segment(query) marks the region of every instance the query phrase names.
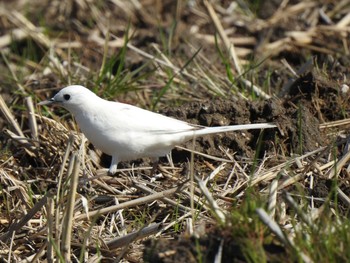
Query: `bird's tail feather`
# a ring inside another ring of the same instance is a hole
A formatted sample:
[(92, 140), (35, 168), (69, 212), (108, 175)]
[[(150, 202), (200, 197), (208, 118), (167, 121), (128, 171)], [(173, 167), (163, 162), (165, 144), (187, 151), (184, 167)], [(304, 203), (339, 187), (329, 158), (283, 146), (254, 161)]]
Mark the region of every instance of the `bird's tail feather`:
[(257, 124), (246, 124), (240, 125), (224, 126), (210, 127), (206, 127), (202, 129), (196, 130), (193, 133), (194, 136), (198, 136), (210, 134), (221, 133), (233, 131), (243, 130), (256, 129), (260, 129), (273, 128), (278, 127), (274, 124), (270, 123), (259, 123)]

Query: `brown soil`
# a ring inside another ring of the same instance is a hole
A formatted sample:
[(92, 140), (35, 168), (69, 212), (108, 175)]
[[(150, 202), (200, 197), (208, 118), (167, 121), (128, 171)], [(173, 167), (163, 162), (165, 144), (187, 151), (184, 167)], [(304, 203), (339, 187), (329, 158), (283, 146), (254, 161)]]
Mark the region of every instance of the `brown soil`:
[[(23, 6), (20, 1), (7, 1), (6, 9), (26, 13), (29, 20), (38, 27), (43, 23), (49, 28), (48, 38), (80, 43), (80, 47), (72, 48), (81, 65), (90, 69), (90, 74), (72, 64), (72, 79), (78, 71), (83, 84), (100, 91), (91, 75), (98, 74), (102, 64), (104, 45), (92, 40), (97, 34), (104, 41), (105, 33), (101, 28), (108, 29), (113, 36), (123, 38), (129, 23), (132, 29), (131, 44), (149, 54), (160, 57), (153, 44), (165, 54), (173, 64), (180, 68), (194, 55), (194, 50), (200, 50), (196, 63), (203, 63), (202, 68), (206, 75), (228, 90), (224, 95), (212, 95), (203, 79), (192, 79), (175, 71), (168, 75), (166, 70), (157, 75), (162, 65), (153, 66), (150, 59), (128, 49), (122, 75), (145, 66), (141, 71), (131, 77), (140, 81), (123, 83), (120, 92), (110, 98), (148, 108), (152, 103), (150, 98), (156, 97), (166, 85), (173, 73), (179, 79), (176, 83), (180, 88), (161, 98), (157, 108), (161, 113), (199, 125), (213, 126), (267, 122), (277, 123), (278, 128), (261, 131), (238, 132), (198, 138), (194, 150), (222, 158), (223, 154), (218, 146), (228, 149), (236, 161), (249, 160), (261, 160), (266, 156), (271, 157), (266, 166), (278, 164), (293, 156), (301, 155), (324, 146), (334, 146), (334, 155), (339, 158), (346, 148), (344, 140), (348, 134), (349, 125), (337, 126), (331, 129), (322, 128), (322, 124), (348, 118), (350, 113), (349, 93), (350, 79), (349, 31), (338, 29), (336, 25), (345, 15), (342, 9), (333, 10), (337, 1), (246, 1), (262, 3), (250, 16), (243, 12), (227, 11), (234, 1), (215, 1), (215, 9), (229, 37), (236, 41), (249, 37), (250, 41), (235, 44), (244, 68), (243, 77), (262, 87), (266, 82), (272, 98), (265, 100), (255, 95), (250, 97), (250, 88), (239, 84), (237, 90), (231, 91), (231, 87), (237, 84), (241, 78), (232, 65), (230, 71), (234, 76), (234, 81), (229, 80), (226, 66), (217, 49), (227, 56), (223, 43), (214, 44), (214, 34), (220, 40), (215, 27), (202, 1), (162, 1), (140, 0), (141, 9), (137, 9), (123, 1), (117, 1), (124, 9), (108, 0), (96, 9), (90, 8), (90, 1), (39, 1)], [(143, 258), (145, 262), (198, 262), (201, 255), (203, 262), (213, 262), (221, 241), (223, 245), (222, 262), (245, 262), (240, 237), (224, 228), (214, 227), (208, 222), (205, 231), (197, 237), (189, 236), (183, 232), (173, 234), (170, 239), (162, 238), (149, 240), (137, 248), (138, 258), (129, 262), (139, 262)], [(1, 158), (4, 169), (19, 181), (38, 182), (29, 188), (38, 195), (56, 181), (49, 176), (58, 174), (67, 141), (66, 133), (52, 130), (48, 132), (44, 123), (40, 123), (39, 130), (48, 138), (55, 137), (55, 144), (41, 142), (33, 155), (22, 145), (11, 140), (4, 130), (13, 128), (4, 118), (0, 120), (0, 144), (5, 151)], [(7, 47), (4, 53), (13, 65), (20, 64), (28, 46), (33, 45), (39, 56), (31, 58), (24, 73), (18, 69), (19, 76), (39, 72), (35, 77), (21, 80), (27, 93), (44, 99), (56, 92), (58, 88), (67, 85), (69, 78), (54, 71), (48, 74), (41, 74), (44, 70), (41, 64), (47, 60), (48, 48), (38, 40), (29, 38), (13, 43)], [(19, 105), (24, 105), (23, 96), (18, 96), (18, 87), (5, 61), (0, 61), (0, 74), (1, 94), (19, 122), (26, 136), (30, 138), (27, 113)], [(337, 178), (332, 179), (315, 176), (313, 188), (309, 190), (307, 182), (301, 181), (302, 188), (315, 198), (324, 198), (315, 202), (316, 207), (325, 203), (323, 199), (330, 196), (332, 203), (335, 182), (346, 195), (350, 195), (350, 182), (347, 169), (342, 169)], [(283, 246), (271, 242), (264, 244), (268, 262), (280, 262), (288, 255)], [(157, 204), (152, 207), (147, 204), (145, 209), (151, 216), (147, 219), (161, 222), (168, 212)], [(190, 155), (186, 150), (174, 149), (172, 153), (176, 167), (186, 167)], [(13, 18), (0, 20), (0, 32), (4, 34), (23, 25)], [(21, 217), (23, 205), (14, 209), (6, 225), (1, 225), (1, 232), (6, 232), (11, 221)], [(197, 173), (212, 172), (211, 168), (202, 164), (207, 158), (195, 155)], [(65, 115), (65, 111), (54, 109), (66, 126), (74, 130), (70, 116)], [(112, 185), (122, 193), (129, 184), (128, 179), (116, 178), (123, 182)], [(164, 190), (179, 183), (172, 179), (164, 178), (160, 184)], [(338, 210), (347, 217), (350, 209), (345, 202), (339, 199)], [(67, 49), (62, 48), (58, 56), (60, 61), (71, 61)], [(1, 177), (1, 190), (13, 187), (7, 178)], [(123, 46), (108, 48), (108, 59), (119, 52)], [(112, 75), (118, 72), (119, 60), (108, 73)], [(292, 8), (301, 3), (314, 5), (296, 10)], [(140, 166), (149, 164), (149, 160), (139, 160), (133, 163)], [(12, 204), (22, 204), (21, 198), (13, 195)], [(196, 67), (189, 62), (188, 72), (195, 75)], [(141, 205), (128, 214), (132, 222), (135, 211), (144, 209)], [(311, 158), (310, 164), (303, 168), (304, 174), (313, 169)], [(33, 251), (25, 248), (21, 250), (24, 256), (32, 255)], [(76, 231), (76, 239), (80, 241), (79, 231), (85, 231), (86, 224)], [(319, 14), (321, 9), (330, 16), (331, 22)], [(36, 243), (38, 250), (46, 239), (40, 237)], [(17, 248), (27, 241), (20, 237), (16, 241)], [(3, 218), (7, 218), (7, 206), (2, 204)], [(101, 164), (107, 168), (110, 162), (102, 157)], [(128, 193), (126, 200), (137, 197), (138, 192), (133, 195)], [(131, 162), (121, 163), (120, 168), (131, 166)], [(105, 192), (95, 185), (101, 198)], [(26, 238), (34, 234), (22, 229)], [(264, 187), (270, 182), (262, 182), (256, 187)], [(294, 33), (305, 33), (307, 40)], [(293, 191), (298, 186), (288, 186), (287, 190)], [(232, 199), (224, 205), (231, 209)], [(244, 94), (248, 99), (242, 99), (237, 92)], [(101, 86), (107, 86), (108, 80), (103, 80)], [(293, 70), (282, 63), (283, 58)], [(188, 142), (185, 146), (192, 149), (192, 143)], [(282, 2), (287, 3), (285, 7), (280, 6)], [(114, 200), (113, 195), (108, 192), (110, 198)], [(323, 158), (322, 152), (317, 158)], [(142, 73), (148, 76), (141, 78)]]

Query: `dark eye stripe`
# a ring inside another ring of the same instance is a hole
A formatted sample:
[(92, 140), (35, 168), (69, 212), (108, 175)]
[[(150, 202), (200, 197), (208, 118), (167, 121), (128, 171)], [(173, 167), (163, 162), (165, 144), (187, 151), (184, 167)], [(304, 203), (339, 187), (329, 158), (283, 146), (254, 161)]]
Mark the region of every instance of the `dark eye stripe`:
[(69, 94), (65, 94), (64, 96), (63, 94), (63, 98), (67, 101), (70, 99), (70, 95)]

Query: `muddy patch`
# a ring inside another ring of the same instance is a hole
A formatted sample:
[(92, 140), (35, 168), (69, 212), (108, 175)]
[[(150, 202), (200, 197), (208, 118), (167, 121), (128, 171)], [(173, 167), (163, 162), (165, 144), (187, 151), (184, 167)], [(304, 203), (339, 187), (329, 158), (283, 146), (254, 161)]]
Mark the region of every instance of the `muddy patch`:
[[(266, 152), (274, 152), (285, 155), (289, 153), (301, 153), (307, 151), (312, 151), (324, 143), (325, 139), (320, 132), (319, 127), (319, 121), (312, 113), (308, 106), (304, 104), (296, 105), (287, 100), (272, 99), (265, 101), (253, 102), (238, 100), (236, 101), (232, 100), (217, 99), (209, 101), (191, 103), (175, 109), (168, 108), (162, 111), (163, 114), (189, 122), (205, 126), (217, 126), (268, 122), (278, 124), (278, 129), (254, 130), (228, 133), (211, 136), (207, 136), (197, 139), (196, 150), (212, 155), (219, 156), (223, 154), (218, 146), (230, 149), (239, 156), (244, 156), (250, 158), (257, 156), (261, 157)], [(178, 159), (182, 159), (176, 156), (182, 152), (176, 149), (172, 154)], [(192, 143), (187, 143), (186, 147), (191, 147)], [(260, 152), (256, 153), (258, 147)]]

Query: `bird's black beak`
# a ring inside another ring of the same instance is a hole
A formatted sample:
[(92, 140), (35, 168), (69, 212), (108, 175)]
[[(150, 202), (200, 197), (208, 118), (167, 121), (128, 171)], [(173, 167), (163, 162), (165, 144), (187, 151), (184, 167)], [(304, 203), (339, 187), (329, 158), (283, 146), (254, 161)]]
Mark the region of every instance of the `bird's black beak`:
[(37, 104), (40, 105), (48, 105), (56, 103), (55, 99), (53, 98), (51, 98), (51, 99), (43, 101)]

